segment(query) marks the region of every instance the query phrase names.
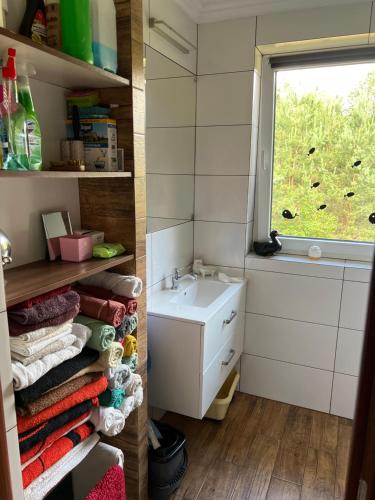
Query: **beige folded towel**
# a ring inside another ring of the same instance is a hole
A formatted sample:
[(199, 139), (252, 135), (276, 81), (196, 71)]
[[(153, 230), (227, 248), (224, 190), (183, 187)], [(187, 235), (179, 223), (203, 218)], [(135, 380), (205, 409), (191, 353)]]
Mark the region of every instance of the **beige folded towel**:
[(45, 338), (50, 335), (57, 334), (67, 330), (68, 326), (72, 327), (73, 319), (72, 319), (62, 324), (57, 326), (46, 327), (38, 329), (31, 332), (20, 335), (16, 337), (10, 337), (10, 345), (18, 345), (24, 342), (30, 342)]
[(11, 352), (13, 352), (23, 356), (31, 356), (41, 351), (46, 347), (52, 343), (61, 339), (68, 335), (72, 333), (72, 324), (66, 330), (58, 333), (50, 334), (45, 338), (34, 341), (19, 343), (11, 343)]
[(72, 345), (73, 345), (76, 340), (76, 336), (72, 334), (68, 334), (57, 340), (53, 340), (49, 342), (47, 346), (42, 349), (34, 354), (29, 356), (24, 356), (13, 351), (12, 350), (11, 355), (12, 359), (21, 362), (25, 367), (40, 359), (50, 354), (54, 353)]

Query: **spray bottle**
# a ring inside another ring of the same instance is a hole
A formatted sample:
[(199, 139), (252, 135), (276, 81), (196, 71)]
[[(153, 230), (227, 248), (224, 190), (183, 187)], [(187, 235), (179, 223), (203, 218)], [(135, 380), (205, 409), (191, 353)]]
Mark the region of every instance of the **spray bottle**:
[(18, 66), (18, 76), (17, 80), (18, 84), (18, 97), (20, 104), (24, 107), (26, 114), (26, 127), (27, 149), (30, 170), (42, 170), (42, 149), (41, 130), (37, 114), (34, 105), (32, 97), (29, 79), (29, 75), (37, 74), (36, 73), (35, 69), (24, 64)]
[(10, 48), (8, 51), (8, 56), (7, 65), (2, 67), (3, 100), (0, 106), (1, 113), (8, 141), (6, 146), (8, 150), (7, 158), (5, 159), (3, 168), (11, 170), (28, 170), (29, 166), (27, 151), (26, 114), (24, 107), (18, 101), (16, 65), (15, 61), (16, 53), (16, 49)]

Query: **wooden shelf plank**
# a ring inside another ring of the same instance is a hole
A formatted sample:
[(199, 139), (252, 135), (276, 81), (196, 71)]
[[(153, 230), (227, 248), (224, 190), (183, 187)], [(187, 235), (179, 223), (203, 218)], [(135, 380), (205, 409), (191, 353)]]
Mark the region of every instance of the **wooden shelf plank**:
[(134, 259), (134, 255), (125, 255), (108, 259), (93, 259), (79, 263), (74, 263), (59, 261), (39, 261), (11, 269), (4, 272), (5, 280), (6, 303), (8, 307), (33, 297), (39, 295), (84, 278), (109, 269)]
[(38, 44), (28, 38), (4, 28), (0, 28), (0, 52), (5, 55), (7, 49), (11, 47), (17, 49), (17, 57), (18, 61), (24, 61), (34, 66), (37, 74), (33, 78), (68, 89), (87, 88), (105, 88), (129, 86), (129, 80), (118, 75), (113, 74), (102, 69), (70, 56), (47, 46)]
[(48, 178), (52, 179), (61, 178), (101, 178), (99, 177), (107, 178), (111, 178), (115, 177), (122, 178), (132, 178), (132, 172), (92, 172), (88, 171), (82, 172), (75, 172), (45, 171), (20, 171), (0, 170), (0, 178), (33, 178), (37, 179), (42, 178)]

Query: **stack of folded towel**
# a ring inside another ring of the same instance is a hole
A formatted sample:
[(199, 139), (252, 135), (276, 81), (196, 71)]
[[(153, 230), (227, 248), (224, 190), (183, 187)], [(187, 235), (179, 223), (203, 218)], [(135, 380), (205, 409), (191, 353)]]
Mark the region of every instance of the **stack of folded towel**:
[(74, 289), (64, 287), (29, 300), (8, 310), (12, 366), (23, 481), (26, 498), (39, 497), (47, 484), (55, 484), (59, 474), (59, 465), (68, 473), (70, 461), (75, 465), (80, 455), (85, 456), (98, 441), (97, 430), (112, 437), (122, 431), (126, 419), (133, 410), (143, 403), (143, 390), (141, 377), (134, 373), (138, 362), (136, 332), (138, 324), (136, 295), (142, 292), (142, 283), (140, 279), (107, 273), (100, 273)]

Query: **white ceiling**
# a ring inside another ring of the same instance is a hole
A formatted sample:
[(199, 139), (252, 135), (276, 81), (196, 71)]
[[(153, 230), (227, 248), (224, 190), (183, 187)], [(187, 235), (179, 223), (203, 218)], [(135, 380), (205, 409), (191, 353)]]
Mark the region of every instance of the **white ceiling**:
[(189, 15), (192, 19), (198, 23), (213, 22), (227, 19), (266, 14), (291, 10), (326, 6), (358, 3), (362, 0), (175, 0)]

